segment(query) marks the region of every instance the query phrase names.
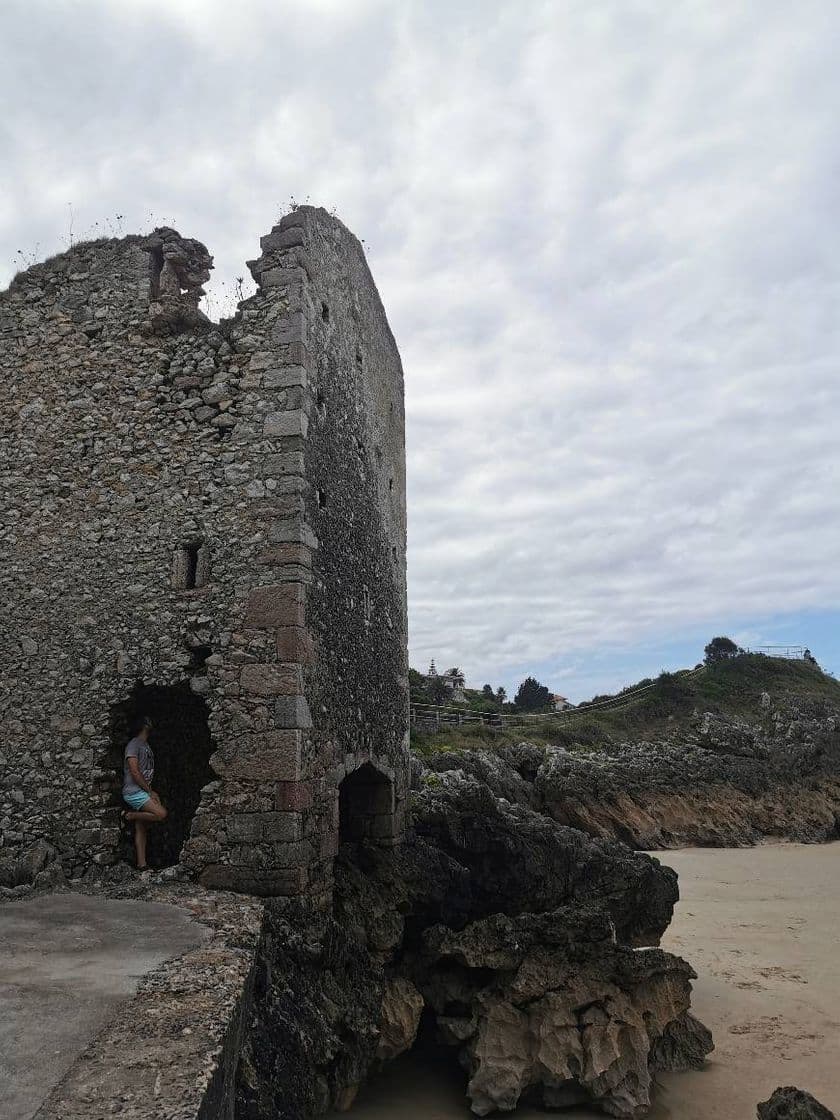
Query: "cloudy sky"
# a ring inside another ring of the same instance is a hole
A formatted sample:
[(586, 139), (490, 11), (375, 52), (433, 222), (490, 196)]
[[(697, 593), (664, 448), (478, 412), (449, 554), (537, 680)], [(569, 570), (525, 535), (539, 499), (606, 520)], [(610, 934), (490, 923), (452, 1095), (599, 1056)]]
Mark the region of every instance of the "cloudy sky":
[(166, 222), (206, 242), (217, 259), (212, 304), (223, 308), (259, 238), (295, 199), (332, 207), (365, 242), (406, 369), (410, 515), (409, 570), (412, 664), (461, 665), (471, 683), (516, 684), (528, 671), (576, 700), (700, 658), (707, 638), (725, 632), (746, 643), (806, 642), (827, 667), (840, 670), (840, 267), (840, 67), (840, 6), (833, 0), (366, 0), (2, 0), (0, 7), (0, 285), (25, 261), (55, 252), (72, 237), (141, 230)]

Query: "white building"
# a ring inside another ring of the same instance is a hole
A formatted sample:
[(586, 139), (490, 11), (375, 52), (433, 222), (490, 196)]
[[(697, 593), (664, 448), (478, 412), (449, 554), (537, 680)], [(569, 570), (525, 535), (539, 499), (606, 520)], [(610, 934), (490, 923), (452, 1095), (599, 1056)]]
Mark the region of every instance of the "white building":
[(426, 676), (428, 682), (438, 678), (446, 687), (450, 694), (450, 698), (455, 702), (465, 702), (465, 678), (460, 669), (456, 668), (449, 669), (443, 673), (438, 673), (433, 659)]

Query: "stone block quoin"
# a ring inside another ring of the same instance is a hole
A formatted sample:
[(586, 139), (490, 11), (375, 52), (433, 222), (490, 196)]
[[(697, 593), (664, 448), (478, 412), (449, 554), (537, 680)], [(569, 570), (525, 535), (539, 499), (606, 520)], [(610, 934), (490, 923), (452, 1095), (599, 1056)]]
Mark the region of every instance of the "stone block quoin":
[[(213, 325), (197, 307), (212, 260), (203, 245), (166, 228), (150, 236), (83, 244), (18, 276), (0, 298), (0, 397), (12, 424), (3, 432), (0, 495), (7, 511), (0, 584), (14, 641), (0, 656), (0, 851), (22, 851), (38, 838), (56, 844), (69, 871), (114, 859), (122, 844), (116, 818), (124, 715), (145, 697), (163, 697), (161, 767), (182, 810), (180, 860), (205, 884), (264, 894), (329, 893), (333, 855), (341, 841), (394, 843), (400, 836), (407, 790), (407, 703), (403, 377), (399, 356), (360, 244), (341, 222), (320, 209), (301, 206), (261, 239), (261, 258), (249, 264), (259, 287), (232, 319)], [(184, 758), (185, 744), (206, 744), (206, 759)], [(188, 716), (177, 698), (184, 687), (197, 699)], [(345, 783), (364, 767), (365, 781)]]

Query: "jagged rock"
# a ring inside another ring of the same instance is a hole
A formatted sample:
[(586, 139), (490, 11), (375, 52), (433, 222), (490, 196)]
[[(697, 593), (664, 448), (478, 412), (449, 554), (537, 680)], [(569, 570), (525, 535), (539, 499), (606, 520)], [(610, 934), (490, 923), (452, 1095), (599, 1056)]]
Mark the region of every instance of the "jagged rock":
[[(63, 881), (64, 875), (55, 850), (44, 841), (38, 841), (27, 849), (22, 855), (0, 858), (0, 887), (11, 888), (33, 884), (45, 886), (51, 886)], [(36, 882), (44, 873), (49, 868), (48, 877), (42, 879), (40, 885)]]
[(602, 898), (611, 915), (619, 940), (632, 945), (656, 945), (670, 921), (678, 895), (676, 873), (654, 860), (614, 844), (604, 844), (526, 808), (499, 800), (484, 783), (456, 771), (433, 775), (414, 796), (415, 831), (467, 873), (459, 889), (448, 888), (443, 897), (432, 897), (438, 913), (430, 913), (426, 925), (440, 919), (453, 928), (497, 912), (508, 914), (551, 910), (573, 899)]
[(702, 1068), (706, 1056), (715, 1048), (711, 1033), (690, 1011), (686, 1011), (675, 1019), (668, 1023), (660, 1037), (655, 1041), (650, 1054), (652, 1067), (659, 1071), (680, 1072)]
[[(459, 1047), (459, 1056), (469, 1075), (468, 1094), (476, 1114), (511, 1110), (524, 1098), (554, 1108), (581, 1102), (596, 1102), (607, 1114), (635, 1119), (644, 1115), (649, 1107), (653, 1067), (650, 1054), (669, 1029), (683, 1020), (690, 1001), (690, 981), (695, 975), (685, 961), (656, 949), (637, 951), (615, 944), (610, 916), (598, 906), (566, 907), (548, 914), (499, 915), (474, 923), (458, 934), (440, 926), (428, 931), (413, 967), (424, 997), (438, 1014), (442, 1041)], [(712, 1049), (708, 1031), (705, 1053)]]
[[(476, 779), (488, 787), (495, 796), (516, 804), (533, 807), (535, 802), (532, 777), (529, 783), (513, 764), (512, 752), (505, 754), (486, 751), (444, 751), (431, 756), (427, 761), (427, 769), (432, 772), (458, 771), (462, 774)], [(540, 764), (544, 759), (544, 753), (540, 752), (539, 762), (533, 772), (534, 776)]]
[(412, 983), (404, 977), (395, 977), (387, 982), (383, 995), (379, 1029), (380, 1033), (376, 1056), (380, 1061), (389, 1061), (411, 1048), (415, 1041), (424, 1005), (423, 997)]
[(150, 323), (153, 331), (160, 334), (183, 329), (187, 326), (209, 330), (211, 325), (206, 316), (198, 310), (199, 299), (205, 294), (203, 284), (209, 280), (214, 260), (203, 244), (195, 239), (184, 238), (175, 230), (169, 227), (159, 227), (143, 240), (143, 247), (151, 254), (153, 273), (151, 298), (149, 308)]
[(359, 1088), (374, 1067), (379, 1041), (379, 1025), (385, 981), (381, 958), (371, 953), (355, 928), (347, 928), (309, 902), (272, 900), (267, 907), (254, 995), (252, 1024), (240, 1058), (237, 1089), (237, 1115), (246, 1120), (299, 1120), (319, 1116), (331, 1108), (349, 1109)]
[(613, 842), (600, 841), (496, 795), (474, 775), (426, 770), (414, 795), (414, 830), (396, 850), (364, 844), (344, 845), (336, 859), (332, 913), (301, 902), (269, 903), (253, 1008), (253, 1023), (240, 1065), (237, 1114), (244, 1119), (307, 1120), (330, 1108), (346, 1109), (369, 1074), (411, 1045), (425, 1006), (434, 1017), (442, 1040), (457, 1049), (469, 1072), (474, 1111), (511, 1108), (523, 1095), (555, 1108), (582, 1098), (617, 1116), (636, 1118), (647, 1108), (653, 1069), (697, 1064), (711, 1045), (706, 1031), (687, 1015), (692, 974), (689, 964), (657, 949), (632, 949), (655, 943), (669, 922), (678, 893), (675, 873), (650, 857)]
[(557, 822), (605, 839), (617, 839), (640, 851), (688, 846), (741, 846), (753, 844), (768, 835), (808, 842), (834, 840), (840, 831), (840, 731), (836, 708), (827, 702), (803, 699), (775, 705), (760, 725), (711, 713), (697, 713), (684, 725), (654, 741), (612, 743), (602, 749), (577, 751), (559, 747), (540, 748), (525, 743), (492, 751), (451, 750), (429, 757), (425, 777), (418, 785), (425, 792), (436, 781), (446, 781), (448, 776), (471, 777), (487, 786), (497, 797), (551, 816)]
[(810, 1093), (791, 1086), (777, 1088), (768, 1100), (757, 1106), (757, 1120), (835, 1120), (834, 1114), (814, 1098)]

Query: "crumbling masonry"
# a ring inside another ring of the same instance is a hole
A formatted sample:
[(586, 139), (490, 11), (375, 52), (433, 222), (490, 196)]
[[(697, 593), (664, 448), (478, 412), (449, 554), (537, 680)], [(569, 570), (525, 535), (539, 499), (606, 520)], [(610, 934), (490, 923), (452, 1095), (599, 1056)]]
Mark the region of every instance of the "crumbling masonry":
[(407, 785), (404, 407), (400, 358), (359, 243), (340, 222), (320, 209), (301, 206), (261, 240), (262, 255), (249, 265), (259, 288), (232, 320), (213, 325), (197, 308), (212, 261), (203, 245), (164, 228), (149, 236), (86, 243), (17, 276), (0, 298), (0, 478), (2, 561), (0, 568), (0, 853), (9, 857), (44, 839), (57, 848), (69, 873), (114, 860), (126, 842), (117, 822), (122, 751), (133, 715), (149, 713), (156, 724), (157, 784), (173, 812), (154, 840), (157, 863), (183, 862), (204, 884), (262, 894), (329, 894), (332, 860), (340, 840), (394, 843), (401, 833)]

